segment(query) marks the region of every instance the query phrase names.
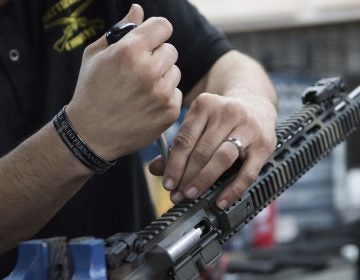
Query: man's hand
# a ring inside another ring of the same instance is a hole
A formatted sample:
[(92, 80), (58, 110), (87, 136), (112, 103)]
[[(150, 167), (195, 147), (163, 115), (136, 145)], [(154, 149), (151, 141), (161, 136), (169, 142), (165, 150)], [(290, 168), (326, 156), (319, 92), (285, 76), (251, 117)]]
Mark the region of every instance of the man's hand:
[(95, 152), (107, 160), (111, 160), (136, 151), (149, 144), (177, 119), (180, 110), (182, 95), (177, 86), (180, 80), (180, 72), (175, 63), (178, 56), (176, 48), (166, 42), (172, 34), (172, 26), (165, 18), (151, 18), (143, 22), (143, 9), (138, 5), (133, 5), (129, 13), (123, 21), (132, 22), (139, 26), (131, 31), (119, 41), (109, 47), (104, 36), (86, 48), (84, 55), (77, 85), (74, 96), (67, 108), (69, 119), (79, 134)]
[[(172, 32), (171, 24), (163, 18), (153, 18), (143, 22), (143, 10), (136, 4), (124, 20), (140, 25), (115, 44), (108, 46), (105, 35), (86, 49), (74, 97), (67, 107), (68, 116), (74, 127), (94, 151), (108, 160), (130, 153), (151, 142), (168, 126), (177, 118), (182, 100), (180, 91), (176, 88), (180, 78), (179, 70), (174, 64), (177, 58), (177, 53), (174, 47), (164, 42), (168, 39)], [(14, 247), (19, 241), (29, 238), (48, 222), (56, 213), (81, 187), (93, 174), (80, 162), (64, 144), (55, 129), (53, 123), (49, 123), (22, 143), (15, 149), (0, 159), (0, 254)]]
[[(263, 92), (256, 93), (257, 86), (249, 86), (243, 82), (234, 82), (236, 75), (232, 74), (228, 79), (229, 86), (222, 86), (218, 88), (211, 86), (210, 88), (224, 90), (222, 96), (214, 94), (203, 93), (194, 98), (187, 113), (184, 121), (174, 141), (170, 156), (164, 170), (159, 157), (150, 164), (150, 171), (156, 175), (164, 174), (164, 187), (172, 191), (171, 198), (175, 204), (185, 197), (193, 199), (197, 197), (213, 184), (235, 161), (240, 156), (237, 146), (224, 139), (233, 138), (240, 140), (244, 148), (244, 156), (241, 168), (234, 181), (229, 184), (217, 200), (217, 204), (220, 208), (224, 209), (232, 205), (239, 198), (241, 194), (256, 178), (263, 165), (276, 146), (275, 126), (277, 115), (273, 100), (268, 95), (274, 96), (274, 92), (269, 93)], [(224, 69), (233, 69), (231, 60), (235, 56), (231, 54), (217, 65), (215, 71), (216, 77), (227, 80)], [(260, 67), (255, 66), (253, 70), (260, 78), (264, 79), (264, 75)], [(271, 85), (266, 78), (266, 85), (262, 90), (274, 91)], [(252, 65), (252, 61), (241, 57), (242, 62)], [(257, 79), (256, 74), (250, 80)]]

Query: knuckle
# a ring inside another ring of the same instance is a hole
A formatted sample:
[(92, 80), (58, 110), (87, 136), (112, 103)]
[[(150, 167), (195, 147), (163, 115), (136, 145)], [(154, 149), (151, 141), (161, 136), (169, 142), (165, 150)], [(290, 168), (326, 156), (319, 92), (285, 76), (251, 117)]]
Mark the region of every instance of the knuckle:
[(159, 26), (165, 30), (163, 31), (169, 32), (167, 33), (172, 33), (173, 29), (173, 27), (171, 23), (166, 18), (162, 17), (158, 17), (154, 18), (154, 19)]
[(174, 122), (176, 121), (180, 114), (180, 107), (178, 106), (171, 106), (170, 108), (166, 110), (167, 120), (168, 118), (169, 124), (175, 123)]
[(144, 77), (147, 82), (151, 85), (153, 85), (155, 91), (155, 86), (160, 78), (161, 76), (160, 72), (157, 66), (155, 65), (149, 65), (147, 69), (144, 74)]
[(175, 108), (177, 113), (177, 119), (179, 116), (181, 111), (182, 103), (182, 93), (179, 89), (175, 88), (172, 93), (172, 95), (169, 102), (171, 108)]
[(270, 135), (269, 139), (270, 137), (269, 143), (271, 144), (269, 144), (271, 148), (271, 150), (274, 150), (276, 146), (277, 142), (277, 137), (275, 129), (276, 128), (272, 129), (270, 133), (269, 133)]
[(169, 71), (171, 74), (166, 78), (166, 82), (169, 88), (169, 91), (170, 89), (172, 94), (173, 92), (178, 85), (180, 81), (181, 77), (181, 73), (179, 68), (175, 65), (173, 65)]
[(194, 150), (193, 155), (195, 160), (202, 162), (208, 162), (212, 155), (212, 151), (210, 147), (206, 144), (202, 143), (203, 144), (198, 144), (196, 148)]
[(137, 54), (137, 50), (135, 40), (125, 40), (118, 45), (118, 54), (120, 54), (119, 57), (130, 61), (134, 61), (136, 58)]
[(175, 62), (177, 60), (178, 56), (178, 52), (177, 50), (172, 44), (168, 43), (164, 43), (164, 44), (171, 56), (173, 56), (175, 58)]
[(247, 111), (244, 107), (241, 112), (241, 114), (243, 122), (249, 125), (253, 131), (259, 131), (259, 127), (255, 120), (255, 116), (252, 115), (248, 109)]
[(238, 112), (240, 107), (241, 108), (238, 103), (232, 100), (231, 100), (225, 104), (225, 108), (224, 108), (227, 114), (227, 115), (232, 116), (236, 115)]
[(277, 141), (275, 137), (268, 138), (268, 136), (265, 141), (265, 145), (264, 146), (266, 154), (270, 154), (271, 153), (275, 150)]
[(276, 137), (275, 132), (270, 135), (267, 133), (262, 132), (262, 133), (258, 139), (259, 142), (257, 142), (258, 149), (259, 151), (262, 150), (264, 154), (268, 155), (274, 151), (276, 147), (277, 142), (277, 138)]
[(100, 53), (97, 46), (94, 43), (89, 45), (84, 49), (82, 56), (82, 61), (90, 60), (96, 58), (94, 57), (100, 56)]
[(83, 60), (89, 58), (91, 56), (92, 52), (92, 45), (88, 45), (84, 50), (83, 55)]
[(161, 78), (157, 79), (156, 69), (152, 69), (151, 72), (153, 73), (149, 73), (148, 80), (153, 83), (153, 91), (157, 93), (158, 98), (159, 98), (163, 105), (167, 105), (170, 101), (172, 96), (172, 93), (174, 89), (169, 81), (162, 79)]
[(179, 80), (180, 80), (181, 76), (181, 72), (180, 68), (176, 65), (173, 65), (172, 68), (174, 69), (176, 78)]
[(233, 202), (234, 201), (238, 200), (243, 192), (244, 192), (244, 189), (242, 187), (238, 186), (234, 186), (230, 188), (229, 187), (228, 194), (229, 201)]
[(181, 92), (169, 86), (165, 86), (160, 90), (155, 91), (157, 90), (152, 91), (156, 94), (156, 99), (158, 103), (162, 108), (162, 110), (164, 114), (166, 122), (166, 125), (170, 126), (172, 124), (177, 120), (180, 114), (181, 110), (181, 96), (175, 96), (173, 95), (176, 94), (181, 95)]
[(248, 170), (248, 171), (244, 173), (241, 177), (242, 180), (246, 186), (247, 187), (253, 183), (256, 179), (258, 174), (259, 173), (253, 170)]
[(160, 86), (155, 83), (152, 89), (149, 94), (154, 96), (154, 98), (159, 106), (161, 107), (162, 111), (166, 114), (171, 114), (171, 111), (175, 109), (177, 110), (177, 105), (174, 101), (172, 96), (174, 91), (170, 86), (166, 85), (162, 85)]
[(183, 160), (179, 159), (169, 159), (169, 161), (165, 164), (167, 164), (166, 169), (167, 176), (173, 178), (175, 183), (177, 183), (179, 177), (183, 172), (185, 164)]
[(209, 172), (202, 172), (198, 174), (196, 178), (196, 181), (195, 185), (198, 186), (199, 194), (205, 191), (213, 182), (213, 174)]
[(180, 131), (176, 136), (174, 140), (174, 148), (177, 149), (183, 150), (190, 149), (193, 147), (194, 143), (194, 139), (192, 135), (191, 134), (184, 131)]
[(238, 152), (235, 146), (233, 145), (225, 145), (219, 152), (218, 159), (219, 161), (222, 166), (228, 166), (230, 162), (231, 164), (237, 156)]
[(167, 175), (165, 176), (172, 178), (173, 182), (174, 182), (174, 186), (176, 186), (176, 189), (179, 190), (179, 182), (181, 175), (179, 178), (179, 174), (182, 174), (182, 168), (183, 168), (180, 162), (176, 161), (178, 162), (173, 162), (167, 167), (166, 168), (164, 173), (163, 176)]
[(256, 135), (256, 143), (261, 146), (266, 141), (265, 138), (267, 138), (265, 131), (267, 131), (266, 127), (265, 127), (253, 116), (248, 112), (247, 112), (243, 114), (244, 122), (248, 126), (251, 131), (253, 135)]
[(208, 99), (209, 95), (206, 93), (202, 93), (192, 102), (191, 106), (192, 108), (193, 109), (197, 111), (204, 111), (208, 105)]

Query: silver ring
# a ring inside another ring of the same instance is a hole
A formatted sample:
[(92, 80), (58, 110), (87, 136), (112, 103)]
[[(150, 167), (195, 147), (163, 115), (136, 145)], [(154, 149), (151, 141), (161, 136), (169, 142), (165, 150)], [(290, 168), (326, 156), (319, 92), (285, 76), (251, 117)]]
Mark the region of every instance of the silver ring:
[(243, 145), (241, 141), (235, 138), (231, 137), (224, 139), (224, 142), (229, 142), (233, 144), (237, 148), (239, 153), (239, 157), (240, 159), (244, 159), (245, 155), (245, 150)]

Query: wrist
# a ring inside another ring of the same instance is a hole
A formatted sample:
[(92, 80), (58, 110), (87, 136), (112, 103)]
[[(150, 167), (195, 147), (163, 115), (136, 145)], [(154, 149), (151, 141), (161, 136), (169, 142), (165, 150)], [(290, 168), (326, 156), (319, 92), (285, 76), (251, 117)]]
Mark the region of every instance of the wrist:
[(243, 89), (245, 88), (239, 89), (237, 88), (227, 92), (222, 96), (224, 96), (236, 99), (238, 103), (242, 105), (247, 108), (252, 108), (253, 111), (256, 107), (264, 115), (266, 115), (266, 119), (271, 122), (275, 124), (277, 122), (278, 114), (276, 104), (274, 104), (273, 99), (268, 98), (268, 96), (255, 93), (248, 89)]
[(116, 164), (116, 161), (108, 161), (103, 158), (94, 152), (94, 151), (84, 140), (74, 128), (67, 115), (66, 110), (66, 106), (64, 106), (57, 115), (53, 118), (53, 124), (57, 131), (59, 136), (70, 151), (74, 154), (77, 159), (87, 167), (94, 172), (99, 174), (103, 174)]
[(243, 98), (247, 99), (251, 99), (255, 98), (262, 101), (267, 102), (273, 105), (274, 108), (278, 107), (277, 106), (277, 97), (275, 88), (270, 84), (266, 84), (262, 83), (263, 84), (259, 84), (255, 85), (251, 84), (243, 85), (245, 84), (235, 86), (231, 88), (229, 88), (225, 90), (223, 95), (226, 96)]
[(52, 152), (56, 157), (57, 166), (62, 167), (61, 169), (67, 169), (66, 174), (72, 175), (69, 177), (78, 178), (87, 178), (94, 174), (90, 169), (80, 162), (72, 152), (66, 146), (59, 136), (54, 126), (51, 121), (45, 128), (43, 133), (47, 134), (49, 141), (53, 143), (53, 147)]
[(106, 139), (105, 134), (107, 129), (103, 129), (107, 125), (103, 122), (98, 122), (98, 117), (94, 114), (87, 115), (83, 113), (82, 109), (78, 108), (75, 104), (69, 104), (66, 108), (66, 113), (68, 118), (70, 122), (75, 131), (79, 134), (84, 141), (91, 149), (97, 155), (102, 158), (106, 161), (112, 161), (117, 159), (116, 153)]

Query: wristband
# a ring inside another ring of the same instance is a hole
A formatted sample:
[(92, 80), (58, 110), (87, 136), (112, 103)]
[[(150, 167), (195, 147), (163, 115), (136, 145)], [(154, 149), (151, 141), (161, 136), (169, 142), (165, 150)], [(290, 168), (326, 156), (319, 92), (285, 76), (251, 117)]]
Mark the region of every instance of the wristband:
[(100, 174), (102, 174), (116, 164), (116, 160), (108, 162), (99, 156), (95, 154), (93, 150), (89, 148), (85, 142), (78, 134), (72, 126), (66, 114), (65, 110), (66, 106), (64, 106), (57, 115), (53, 118), (53, 122), (54, 126), (58, 133), (60, 137), (73, 154), (86, 166), (94, 172)]

